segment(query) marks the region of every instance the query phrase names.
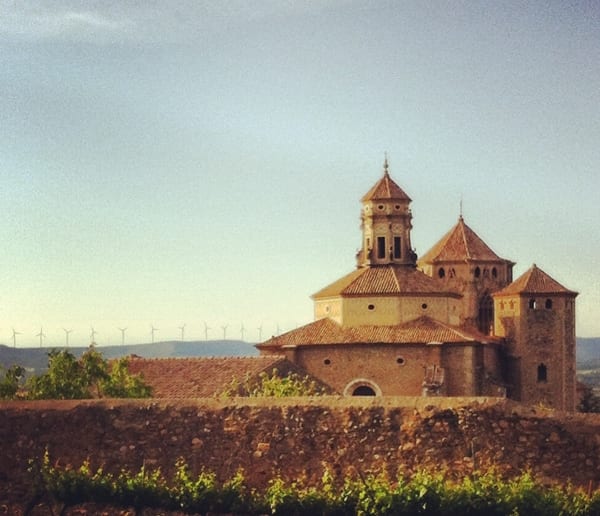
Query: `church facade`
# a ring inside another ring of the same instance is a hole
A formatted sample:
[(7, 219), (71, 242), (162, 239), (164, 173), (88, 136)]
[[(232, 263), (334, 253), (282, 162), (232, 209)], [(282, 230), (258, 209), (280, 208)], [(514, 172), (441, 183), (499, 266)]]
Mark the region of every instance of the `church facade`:
[(411, 245), (412, 215), (410, 208), (411, 199), (391, 177), (386, 158), (382, 177), (361, 199), (362, 246), (356, 256), (357, 268), (314, 294), (314, 322), (256, 345), (262, 355), (281, 355), (343, 395), (441, 396), (506, 396), (530, 405), (541, 404), (563, 410), (575, 410), (575, 292), (569, 290), (534, 265), (520, 277), (513, 281), (513, 262), (497, 255), (465, 222), (461, 213), (458, 222), (426, 253), (418, 259)]

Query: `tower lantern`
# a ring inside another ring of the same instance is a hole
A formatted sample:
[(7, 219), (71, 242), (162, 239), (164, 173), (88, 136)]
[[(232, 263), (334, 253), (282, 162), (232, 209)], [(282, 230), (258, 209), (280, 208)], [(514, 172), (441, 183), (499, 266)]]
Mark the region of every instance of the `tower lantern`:
[(411, 199), (389, 176), (389, 164), (386, 156), (383, 167), (383, 177), (362, 197), (361, 226), (363, 239), (362, 247), (357, 256), (358, 267), (366, 267), (392, 264), (406, 266), (416, 266), (416, 256), (411, 246), (410, 233), (412, 226), (412, 215), (410, 209)]

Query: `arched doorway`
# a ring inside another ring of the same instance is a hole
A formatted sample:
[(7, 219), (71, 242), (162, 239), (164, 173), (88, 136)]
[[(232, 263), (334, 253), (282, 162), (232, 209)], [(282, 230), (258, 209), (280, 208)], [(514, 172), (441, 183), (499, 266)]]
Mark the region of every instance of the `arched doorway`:
[(377, 384), (370, 380), (362, 378), (360, 378), (352, 381), (346, 386), (343, 392), (344, 396), (381, 396), (382, 394), (381, 390)]

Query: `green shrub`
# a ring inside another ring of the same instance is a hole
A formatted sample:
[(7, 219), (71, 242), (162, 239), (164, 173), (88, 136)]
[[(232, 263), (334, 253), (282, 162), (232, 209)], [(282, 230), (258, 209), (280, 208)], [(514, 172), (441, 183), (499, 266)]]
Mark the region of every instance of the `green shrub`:
[(301, 376), (296, 373), (291, 373), (281, 376), (275, 367), (271, 373), (261, 372), (256, 378), (248, 374), (242, 379), (233, 378), (227, 388), (219, 394), (222, 397), (232, 397), (236, 396), (251, 397), (279, 397), (306, 396), (317, 396), (327, 394), (325, 387), (324, 387), (308, 376)]
[(194, 477), (183, 459), (177, 461), (175, 475), (169, 483), (158, 469), (149, 470), (143, 466), (137, 474), (124, 471), (114, 476), (99, 469), (93, 472), (88, 461), (78, 468), (52, 466), (46, 452), (37, 472), (43, 483), (43, 489), (56, 500), (70, 506), (85, 502), (109, 503), (121, 508), (176, 510), (189, 514), (227, 513), (255, 515), (264, 514), (295, 516), (352, 516), (389, 516), (412, 515), (482, 516), (501, 515), (588, 516), (600, 514), (600, 492), (585, 492), (570, 485), (549, 487), (538, 483), (530, 473), (525, 473), (516, 479), (504, 481), (493, 472), (467, 477), (458, 483), (446, 480), (443, 475), (420, 472), (408, 479), (400, 478), (392, 482), (384, 475), (360, 475), (350, 478), (336, 479), (327, 470), (318, 485), (306, 486), (299, 482), (286, 482), (280, 477), (273, 478), (263, 492), (248, 489), (242, 470), (237, 472), (232, 478), (222, 483), (218, 482), (214, 473), (202, 471)]

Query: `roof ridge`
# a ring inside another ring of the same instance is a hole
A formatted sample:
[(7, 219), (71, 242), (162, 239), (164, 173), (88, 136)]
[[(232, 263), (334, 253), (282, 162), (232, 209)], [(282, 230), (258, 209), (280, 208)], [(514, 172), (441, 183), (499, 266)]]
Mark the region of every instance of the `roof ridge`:
[(471, 259), (471, 255), (466, 234), (465, 228), (467, 227), (462, 216), (459, 219), (459, 226), (461, 231), (467, 259)]
[(463, 217), (460, 215), (458, 222), (436, 243), (420, 258), (419, 262), (428, 264), (440, 262), (474, 261), (487, 262), (496, 262), (513, 263), (501, 257), (465, 222)]
[(578, 295), (578, 293), (565, 287), (540, 268), (535, 263), (529, 269), (511, 283), (493, 295), (522, 294), (559, 294)]
[(250, 356), (231, 355), (217, 356), (219, 355), (201, 356), (195, 356), (163, 357), (152, 357), (134, 356), (129, 355), (123, 357), (134, 360), (155, 361), (183, 361), (216, 360), (226, 360), (230, 361), (235, 360), (259, 359), (281, 357), (280, 355), (248, 355)]
[(393, 269), (392, 267), (392, 275), (396, 284), (398, 291), (399, 292), (401, 291), (401, 287), (399, 279), (397, 274), (396, 273), (396, 272), (398, 269), (394, 267)]

